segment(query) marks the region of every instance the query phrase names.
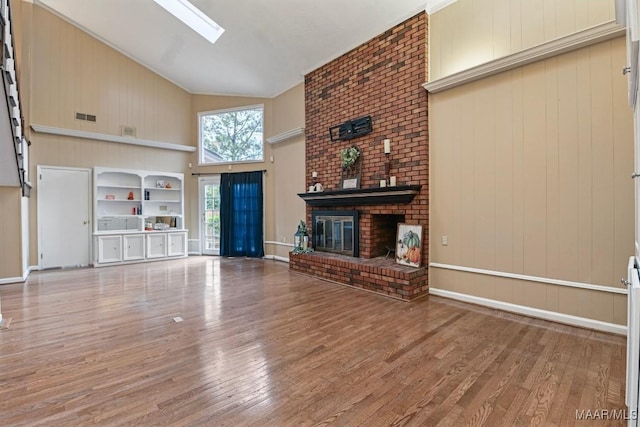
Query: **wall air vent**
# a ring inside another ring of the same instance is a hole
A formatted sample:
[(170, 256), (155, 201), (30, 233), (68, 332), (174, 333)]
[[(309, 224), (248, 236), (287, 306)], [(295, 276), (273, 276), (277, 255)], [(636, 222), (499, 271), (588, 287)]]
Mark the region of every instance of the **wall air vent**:
[(77, 120), (81, 120), (93, 122), (96, 122), (96, 115), (92, 115), (85, 113), (76, 112), (75, 117)]

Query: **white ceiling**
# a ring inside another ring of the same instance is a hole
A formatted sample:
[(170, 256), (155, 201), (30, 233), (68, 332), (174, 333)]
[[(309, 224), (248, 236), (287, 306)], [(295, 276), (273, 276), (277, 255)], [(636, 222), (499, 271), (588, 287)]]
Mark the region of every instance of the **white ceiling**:
[(191, 93), (250, 96), (271, 98), (302, 82), (305, 74), (356, 47), (424, 9), (427, 0), (192, 0), (193, 4), (226, 30), (213, 46), (163, 9), (152, 0), (35, 0), (36, 4), (43, 6)]

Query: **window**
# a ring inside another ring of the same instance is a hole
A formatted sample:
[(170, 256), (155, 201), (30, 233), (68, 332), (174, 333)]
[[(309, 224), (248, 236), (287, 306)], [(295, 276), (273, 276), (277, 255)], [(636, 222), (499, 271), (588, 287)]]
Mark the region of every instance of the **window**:
[(215, 111), (199, 113), (199, 136), (200, 164), (229, 163), (263, 161), (263, 106), (252, 106), (239, 109)]

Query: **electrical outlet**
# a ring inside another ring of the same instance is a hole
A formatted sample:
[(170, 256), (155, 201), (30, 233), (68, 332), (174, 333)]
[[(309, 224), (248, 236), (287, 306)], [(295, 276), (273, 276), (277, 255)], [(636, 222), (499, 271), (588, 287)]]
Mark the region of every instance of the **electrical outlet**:
[(441, 236), (441, 244), (444, 246), (448, 246), (448, 236)]

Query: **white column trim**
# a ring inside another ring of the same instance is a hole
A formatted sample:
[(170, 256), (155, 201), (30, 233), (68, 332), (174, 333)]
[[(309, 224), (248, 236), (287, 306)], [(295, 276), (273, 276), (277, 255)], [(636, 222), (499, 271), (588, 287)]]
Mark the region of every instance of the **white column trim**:
[(484, 298), (430, 287), (429, 294), (465, 302), (528, 316), (565, 324), (611, 333), (622, 335), (626, 335), (627, 331), (627, 326), (591, 319), (524, 306)]
[(541, 283), (569, 287), (585, 289), (603, 292), (627, 295), (627, 289), (623, 288), (617, 288), (606, 286), (577, 282), (533, 276), (504, 272), (453, 265), (437, 263), (430, 263), (429, 266), (433, 268), (438, 268), (493, 276)]
[(185, 145), (140, 139), (130, 138), (113, 135), (63, 128), (32, 124), (31, 127), (35, 132), (56, 135), (95, 140), (132, 145), (186, 152), (196, 152), (196, 147)]
[(602, 24), (553, 40), (467, 69), (423, 84), (424, 88), (431, 93), (436, 93), (522, 66), (568, 52), (582, 48), (614, 38), (624, 36), (625, 28), (617, 24), (614, 19)]

